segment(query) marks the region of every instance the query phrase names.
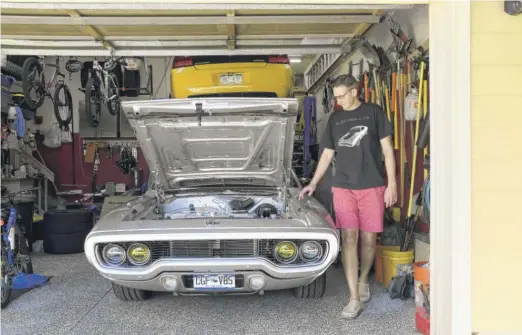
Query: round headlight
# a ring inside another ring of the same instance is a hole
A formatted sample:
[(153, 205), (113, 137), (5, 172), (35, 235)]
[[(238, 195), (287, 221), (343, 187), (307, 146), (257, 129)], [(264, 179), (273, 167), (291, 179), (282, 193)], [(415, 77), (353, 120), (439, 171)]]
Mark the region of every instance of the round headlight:
[(118, 245), (114, 244), (108, 244), (103, 248), (102, 255), (105, 262), (112, 265), (118, 265), (122, 264), (125, 260), (126, 258), (126, 254), (124, 248)]
[(128, 249), (127, 254), (130, 262), (134, 265), (141, 265), (145, 264), (149, 261), (151, 257), (151, 253), (149, 247), (142, 243), (133, 243)]
[(278, 261), (282, 263), (289, 263), (293, 262), (296, 258), (298, 254), (297, 246), (293, 242), (287, 241), (282, 241), (277, 244), (275, 248), (275, 256)]
[(321, 246), (318, 242), (314, 241), (307, 241), (302, 244), (300, 248), (300, 255), (302, 259), (306, 262), (311, 262), (316, 261), (322, 257), (322, 255), (323, 251)]

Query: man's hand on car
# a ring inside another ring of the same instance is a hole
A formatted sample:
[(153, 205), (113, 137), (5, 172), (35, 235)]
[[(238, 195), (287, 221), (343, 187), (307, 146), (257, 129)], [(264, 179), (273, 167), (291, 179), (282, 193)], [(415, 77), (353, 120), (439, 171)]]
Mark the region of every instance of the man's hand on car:
[(310, 184), (302, 189), (299, 194), (299, 200), (301, 200), (303, 199), (305, 195), (310, 196), (313, 194), (316, 188), (316, 186), (314, 183), (310, 183)]

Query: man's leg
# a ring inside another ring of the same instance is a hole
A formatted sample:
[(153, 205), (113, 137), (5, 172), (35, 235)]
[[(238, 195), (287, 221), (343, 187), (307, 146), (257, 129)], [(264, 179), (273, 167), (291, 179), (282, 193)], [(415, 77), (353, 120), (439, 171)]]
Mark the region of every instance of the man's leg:
[(361, 268), (359, 281), (362, 283), (368, 283), (368, 278), (369, 272), (373, 263), (375, 259), (376, 245), (376, 241), (377, 233), (361, 231), (360, 236), (362, 246), (361, 247)]
[(371, 294), (368, 279), (368, 275), (375, 258), (376, 244), (376, 237), (378, 233), (383, 231), (383, 222), (385, 206), (384, 203), (384, 187), (378, 187), (357, 192), (359, 204), (359, 212), (361, 228), (360, 237), (362, 243), (361, 254), (361, 272), (358, 287), (358, 292), (362, 302), (368, 302), (371, 298)]
[(344, 270), (348, 285), (350, 294), (349, 300), (359, 300), (358, 287), (358, 266), (359, 268), (358, 259), (358, 243), (359, 229), (342, 229), (342, 238), (343, 240), (342, 253)]
[(342, 316), (346, 318), (356, 318), (362, 310), (362, 306), (359, 300), (358, 290), (357, 286), (358, 280), (358, 265), (357, 244), (359, 232), (359, 224), (357, 204), (357, 199), (351, 190), (332, 188), (334, 207), (336, 219), (337, 227), (341, 229), (342, 235), (342, 253), (343, 265), (350, 293), (349, 304), (342, 310)]

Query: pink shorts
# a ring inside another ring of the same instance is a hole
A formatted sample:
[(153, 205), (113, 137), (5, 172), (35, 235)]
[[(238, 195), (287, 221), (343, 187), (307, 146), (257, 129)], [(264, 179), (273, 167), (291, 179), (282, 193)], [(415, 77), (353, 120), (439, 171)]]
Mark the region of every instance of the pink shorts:
[(346, 229), (361, 230), (367, 232), (373, 232), (378, 233), (383, 231), (383, 226), (385, 206), (384, 199), (385, 186), (361, 190), (354, 190), (332, 187), (334, 209), (336, 218), (336, 226), (340, 229)]

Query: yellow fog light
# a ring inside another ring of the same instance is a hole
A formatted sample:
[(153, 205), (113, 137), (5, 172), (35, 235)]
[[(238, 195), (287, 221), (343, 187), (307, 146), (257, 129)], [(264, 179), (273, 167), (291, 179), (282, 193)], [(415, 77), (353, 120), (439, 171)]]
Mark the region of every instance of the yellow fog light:
[(130, 262), (134, 265), (141, 265), (145, 264), (149, 261), (151, 257), (151, 253), (149, 247), (142, 243), (133, 243), (128, 249), (127, 254)]
[(294, 242), (286, 241), (282, 241), (277, 244), (275, 248), (275, 256), (278, 261), (285, 264), (293, 262), (297, 257), (298, 253), (297, 252), (297, 247)]

